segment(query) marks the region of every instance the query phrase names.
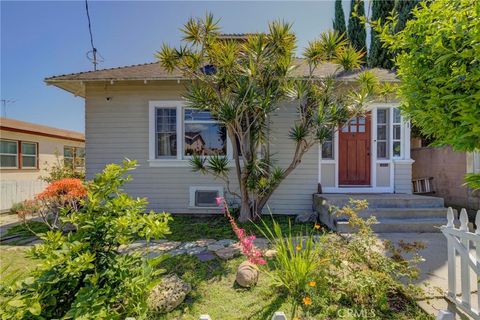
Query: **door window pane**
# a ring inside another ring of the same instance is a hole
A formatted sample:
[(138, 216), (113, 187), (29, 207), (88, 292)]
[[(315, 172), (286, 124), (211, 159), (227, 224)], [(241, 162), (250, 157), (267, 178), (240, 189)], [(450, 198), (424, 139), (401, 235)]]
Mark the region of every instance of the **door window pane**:
[(176, 108), (156, 108), (156, 154), (157, 158), (162, 157), (176, 157), (177, 153), (177, 136), (176, 132), (177, 128), (176, 123), (177, 116), (176, 112)]
[(400, 141), (394, 141), (393, 144), (393, 156), (396, 157), (400, 156), (401, 154), (401, 145)]
[(388, 109), (377, 109), (377, 158), (382, 159), (386, 159), (389, 157), (388, 150), (388, 135), (389, 137), (388, 131), (389, 127), (388, 126)]

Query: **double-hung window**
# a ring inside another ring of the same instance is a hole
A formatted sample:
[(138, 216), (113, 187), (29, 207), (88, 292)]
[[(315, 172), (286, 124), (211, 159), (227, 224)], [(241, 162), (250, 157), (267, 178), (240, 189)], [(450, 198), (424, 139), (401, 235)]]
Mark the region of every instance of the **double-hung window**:
[(22, 168), (29, 169), (36, 169), (37, 167), (37, 146), (38, 148), (37, 143), (27, 142), (21, 142), (21, 157), (22, 165), (21, 163)]
[(72, 168), (79, 169), (84, 168), (85, 162), (85, 149), (81, 147), (65, 146), (64, 147), (64, 165)]
[(168, 161), (160, 162), (160, 160), (186, 160), (195, 155), (204, 156), (220, 155), (227, 156), (227, 137), (226, 128), (213, 117), (209, 111), (186, 108), (182, 106), (181, 102), (169, 101), (150, 102), (150, 160), (159, 160), (159, 163), (168, 163)]
[(18, 141), (6, 140), (1, 139), (0, 144), (0, 167), (3, 168), (18, 168)]
[(2, 139), (0, 142), (0, 168), (7, 169), (38, 169), (38, 143), (34, 142), (19, 141)]

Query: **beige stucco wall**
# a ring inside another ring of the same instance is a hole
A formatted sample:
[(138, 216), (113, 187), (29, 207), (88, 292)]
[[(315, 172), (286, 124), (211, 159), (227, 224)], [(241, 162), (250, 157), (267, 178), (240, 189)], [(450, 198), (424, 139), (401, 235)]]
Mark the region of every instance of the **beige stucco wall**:
[[(126, 185), (126, 190), (134, 196), (147, 197), (152, 210), (176, 213), (201, 213), (218, 212), (218, 210), (193, 208), (189, 208), (189, 186), (224, 186), (223, 181), (217, 180), (210, 176), (192, 172), (190, 167), (151, 167), (148, 162), (149, 154), (149, 102), (159, 100), (181, 100), (180, 96), (184, 88), (182, 83), (164, 81), (143, 83), (139, 82), (87, 85), (86, 114), (86, 163), (87, 177), (92, 178), (94, 174), (102, 170), (106, 164), (121, 162), (123, 158), (137, 159), (139, 167), (132, 172), (133, 180)], [(314, 147), (304, 158), (301, 165), (287, 178), (273, 195), (269, 205), (275, 214), (290, 214), (311, 211), (312, 203), (312, 194), (317, 191), (318, 175), (318, 148)], [(284, 105), (272, 119), (271, 131), (273, 136), (271, 146), (279, 165), (285, 167), (293, 150), (293, 144), (288, 140), (287, 135), (296, 109)], [(234, 168), (232, 168), (232, 189), (236, 189)]]
[(449, 147), (434, 148), (426, 147), (412, 149), (411, 156), (415, 161), (413, 165), (413, 178), (420, 178), (433, 177), (433, 184), (435, 192), (434, 196), (444, 197), (446, 205), (451, 205), (470, 208), (468, 209), (480, 209), (480, 192), (473, 193), (470, 189), (464, 186), (464, 176), (467, 172), (467, 157), (465, 152), (455, 152)]
[(81, 142), (61, 139), (30, 134), (7, 131), (8, 130), (2, 130), (0, 136), (3, 139), (7, 139), (18, 140), (28, 142), (38, 142), (39, 164), (39, 169), (0, 169), (0, 181), (13, 180), (37, 180), (48, 174), (48, 170), (57, 160), (55, 154), (58, 153), (60, 161), (63, 161), (63, 150), (64, 146), (84, 147), (85, 143)]
[(0, 169), (0, 188), (1, 192), (0, 199), (0, 211), (8, 210), (12, 204), (31, 198), (36, 194), (42, 191), (47, 184), (40, 179), (48, 175), (48, 171), (57, 161), (56, 153), (59, 155), (58, 160), (63, 162), (63, 150), (64, 146), (84, 147), (85, 143), (81, 142), (30, 134), (2, 130), (0, 133), (0, 138), (29, 142), (38, 142), (38, 160), (39, 169)]

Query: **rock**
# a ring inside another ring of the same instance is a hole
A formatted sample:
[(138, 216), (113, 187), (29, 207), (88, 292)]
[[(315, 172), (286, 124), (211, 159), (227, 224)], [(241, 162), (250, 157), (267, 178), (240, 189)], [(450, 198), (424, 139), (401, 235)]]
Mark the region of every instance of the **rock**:
[(222, 245), (212, 244), (207, 246), (207, 250), (212, 251), (216, 251), (224, 248), (224, 246)]
[(240, 248), (237, 246), (232, 246), (224, 248), (223, 248), (216, 251), (215, 252), (216, 255), (222, 259), (226, 260), (229, 259), (230, 259), (240, 254)]
[(264, 254), (265, 257), (270, 259), (276, 256), (278, 252), (276, 251), (278, 250), (268, 249), (270, 250), (266, 250)]
[(204, 262), (212, 260), (214, 260), (216, 257), (213, 253), (208, 251), (205, 251), (198, 254), (195, 254), (195, 255), (200, 261)]
[(181, 244), (181, 242), (175, 241), (167, 241), (165, 242), (155, 243), (151, 245), (150, 246), (150, 250), (157, 251), (169, 251), (178, 248)]
[(194, 242), (198, 245), (196, 246), (208, 246), (216, 242), (216, 240), (212, 239), (200, 239)]
[(184, 249), (175, 249), (170, 251), (167, 253), (173, 256), (179, 255), (181, 254), (185, 254), (186, 252), (186, 250)]
[(186, 242), (182, 244), (177, 248), (180, 249), (189, 249), (199, 246), (194, 242)]
[(319, 215), (315, 212), (311, 212), (311, 213), (300, 214), (296, 216), (295, 221), (295, 223), (304, 223), (313, 222), (317, 222), (318, 216)]
[(223, 239), (218, 241), (214, 244), (219, 245), (225, 247), (231, 246), (231, 245), (235, 243), (235, 241), (230, 239)]
[(162, 279), (161, 283), (155, 286), (150, 293), (147, 299), (147, 304), (150, 310), (159, 313), (165, 313), (169, 312), (174, 309), (183, 302), (186, 296), (191, 290), (191, 286), (183, 281), (177, 275), (173, 274), (169, 275)]
[(185, 253), (191, 255), (195, 255), (203, 252), (207, 250), (206, 249), (205, 247), (193, 247), (195, 248), (185, 249)]
[(255, 247), (262, 251), (268, 249), (269, 247), (269, 241), (267, 239), (263, 238), (257, 238), (253, 240)]
[(257, 283), (258, 279), (258, 273), (259, 275), (258, 269), (255, 265), (248, 261), (243, 261), (240, 265), (237, 270), (236, 279), (236, 281), (240, 286), (248, 288), (253, 286)]

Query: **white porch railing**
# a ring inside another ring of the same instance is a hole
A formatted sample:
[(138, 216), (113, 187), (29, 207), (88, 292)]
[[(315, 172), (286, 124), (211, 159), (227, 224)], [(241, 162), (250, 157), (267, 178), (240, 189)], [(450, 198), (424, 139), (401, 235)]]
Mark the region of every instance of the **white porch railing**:
[[(469, 224), (467, 211), (463, 208), (460, 213), (460, 227), (456, 228), (454, 224), (454, 213), (452, 208), (448, 208), (447, 215), (447, 225), (441, 227), (441, 230), (447, 239), (448, 273), (448, 290), (446, 298), (453, 303), (461, 311), (475, 319), (480, 319), (480, 293), (479, 295), (480, 284), (479, 280), (480, 274), (480, 209), (476, 215), (475, 222), (476, 228), (475, 232), (470, 232), (468, 225)], [(460, 285), (461, 291), (457, 297), (457, 271), (456, 256), (457, 252), (460, 258)], [(476, 277), (476, 288), (471, 288), (471, 282), (470, 275), (472, 269)], [(472, 301), (472, 291), (476, 291), (477, 298), (476, 301)], [(440, 313), (437, 319), (444, 319), (451, 318), (451, 316), (443, 317)], [(475, 249), (475, 254), (472, 254), (473, 249)]]

